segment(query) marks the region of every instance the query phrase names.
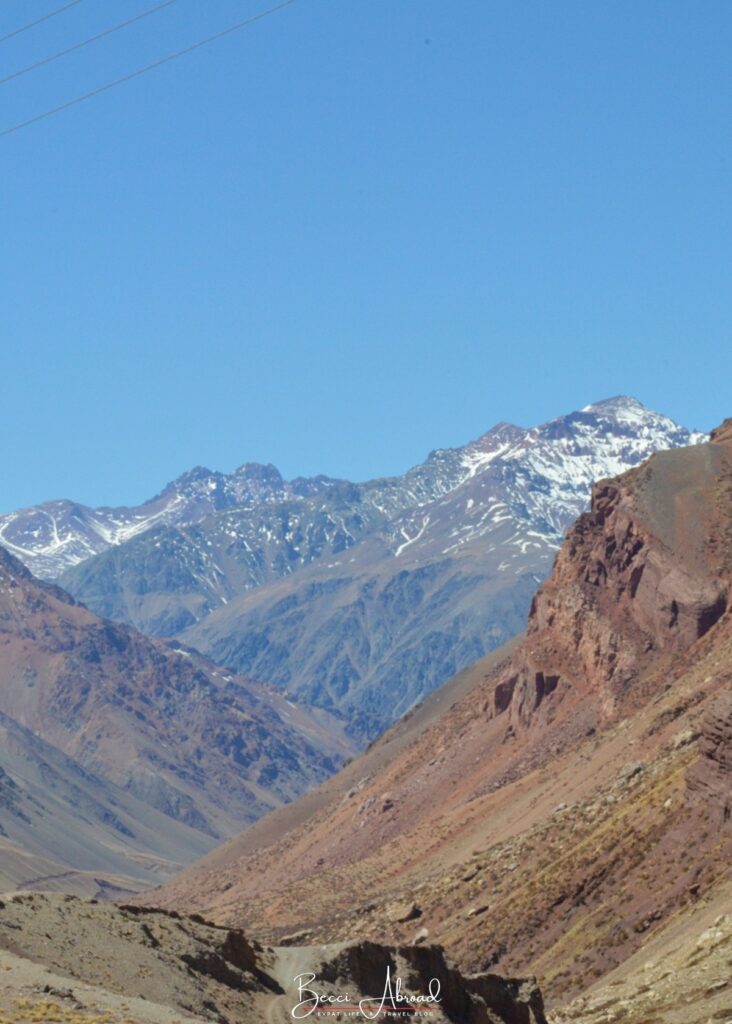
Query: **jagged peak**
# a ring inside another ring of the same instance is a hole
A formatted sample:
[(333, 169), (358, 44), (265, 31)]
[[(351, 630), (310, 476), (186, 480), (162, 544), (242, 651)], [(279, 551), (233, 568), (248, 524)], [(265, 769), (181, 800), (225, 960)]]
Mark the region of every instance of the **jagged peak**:
[(510, 440), (513, 440), (523, 436), (527, 433), (527, 429), (519, 426), (508, 421), (500, 421), (487, 431), (480, 439), (494, 438)]
[(237, 467), (234, 471), (233, 476), (260, 479), (267, 479), (276, 480), (282, 483), (283, 477), (279, 470), (274, 464), (270, 463), (264, 464), (256, 462), (247, 462)]
[(633, 396), (623, 395), (618, 395), (592, 403), (582, 408), (581, 412), (604, 413), (631, 412), (639, 414), (647, 414), (653, 412), (639, 400)]
[(215, 471), (210, 470), (208, 467), (198, 465), (186, 471), (175, 479), (169, 486), (176, 484), (183, 484), (193, 482), (193, 483), (221, 475)]
[(576, 416), (589, 415), (618, 424), (624, 428), (636, 426), (646, 429), (656, 430), (661, 429), (686, 433), (689, 437), (689, 443), (697, 443), (706, 439), (706, 435), (701, 432), (683, 427), (674, 419), (649, 407), (633, 396), (619, 395), (586, 405)]

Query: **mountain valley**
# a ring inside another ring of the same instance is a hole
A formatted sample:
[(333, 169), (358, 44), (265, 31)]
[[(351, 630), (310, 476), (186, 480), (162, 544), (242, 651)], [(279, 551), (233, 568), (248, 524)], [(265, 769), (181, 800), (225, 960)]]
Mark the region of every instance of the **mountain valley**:
[[(595, 481), (590, 505), (567, 530), (549, 575), (527, 600), (529, 617), (519, 624), (521, 600), (503, 569), (518, 634), (463, 668), (443, 686), (402, 687), (406, 713), (358, 757), (334, 710), (332, 678), (325, 698), (309, 710), (293, 691), (256, 683), (208, 660), (190, 641), (221, 618), (260, 613), (267, 622), (289, 623), (281, 641), (303, 656), (297, 633), (312, 603), (352, 655), (343, 608), (357, 603), (374, 636), (399, 628), (418, 646), (425, 604), (433, 632), (452, 615), (490, 619), (490, 601), (480, 604), (467, 584), (444, 589), (457, 562), (465, 578), (488, 574), (482, 527), (519, 578), (537, 552), (475, 487), (495, 493), (496, 479), (476, 473), (424, 506), (422, 522), (404, 516), (365, 534), (348, 549), (357, 583), (338, 585), (331, 562), (312, 563), (233, 598), (173, 639), (149, 638), (89, 611), (53, 583), (36, 581), (14, 556), (0, 551), (0, 868), (4, 888), (32, 888), (0, 896), (0, 1020), (104, 1024), (173, 1024), (180, 1021), (250, 1024), (291, 1020), (299, 971), (336, 999), (345, 990), (356, 1003), (381, 991), (387, 967), (420, 993), (439, 980), (442, 997), (429, 1019), (464, 1024), (702, 1024), (732, 1019), (729, 976), (732, 936), (732, 420), (709, 437), (657, 451), (614, 477)], [(351, 735), (364, 739), (377, 728), (378, 686), (366, 684), (350, 712)], [(440, 560), (437, 546), (475, 507), (482, 518), (474, 534)], [(495, 454), (484, 472), (505, 480), (508, 469)], [(385, 603), (378, 624), (369, 592)], [(553, 543), (565, 513), (557, 504)], [(422, 672), (438, 650), (426, 645)], [(150, 543), (158, 530), (125, 544)]]
[[(430, 696), (334, 778), (293, 804), (272, 813), (143, 900), (153, 906), (194, 909), (224, 925), (241, 927), (268, 942), (383, 941), (438, 943), (462, 970), (536, 975), (556, 1021), (705, 1022), (728, 1017), (732, 841), (732, 620), (727, 604), (732, 578), (732, 421), (726, 422), (708, 443), (657, 454), (637, 468), (594, 487), (591, 511), (581, 515), (565, 539), (551, 575), (534, 597), (525, 635), (489, 655)], [(672, 955), (680, 973), (663, 970), (663, 956)]]

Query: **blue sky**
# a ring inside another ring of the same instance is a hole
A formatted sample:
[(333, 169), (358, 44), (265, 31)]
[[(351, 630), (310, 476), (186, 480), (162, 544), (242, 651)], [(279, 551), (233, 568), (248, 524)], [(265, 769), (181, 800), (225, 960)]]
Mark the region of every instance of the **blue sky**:
[[(1, 140), (3, 396), (0, 510), (66, 495), (92, 504), (138, 502), (195, 463), (226, 471), (247, 460), (272, 461), (288, 476), (321, 472), (358, 479), (403, 471), (435, 447), (462, 444), (504, 419), (528, 426), (616, 393), (629, 393), (692, 427), (709, 428), (732, 412), (730, 150), (732, 5), (726, 2), (493, 2), (478, 0), (297, 0), (291, 6), (207, 48)], [(0, 86), (0, 131), (268, 7), (268, 0), (178, 0), (168, 8), (93, 46)], [(84, 0), (37, 27), (0, 44), (0, 77), (151, 7), (154, 0)], [(1, 0), (0, 36), (62, 5), (59, 0)]]

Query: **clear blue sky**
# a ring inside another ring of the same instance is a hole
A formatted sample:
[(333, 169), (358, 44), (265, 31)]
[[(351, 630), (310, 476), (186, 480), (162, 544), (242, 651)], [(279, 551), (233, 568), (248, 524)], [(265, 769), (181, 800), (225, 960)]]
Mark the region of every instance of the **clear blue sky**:
[[(0, 141), (2, 225), (2, 451), (0, 511), (62, 495), (95, 504), (137, 502), (195, 463), (226, 471), (246, 460), (272, 461), (288, 476), (321, 472), (358, 479), (406, 470), (434, 447), (462, 444), (504, 418), (527, 426), (616, 393), (629, 393), (692, 427), (708, 428), (732, 413), (731, 260), (732, 3), (725, 2), (528, 2), (471, 0), (297, 0), (290, 7), (211, 46)], [(0, 86), (0, 130), (268, 7), (272, 0), (179, 0), (164, 11), (72, 56)], [(0, 45), (0, 77), (151, 7), (155, 0), (83, 0), (64, 13)], [(60, 6), (63, 0), (0, 0), (0, 36)]]

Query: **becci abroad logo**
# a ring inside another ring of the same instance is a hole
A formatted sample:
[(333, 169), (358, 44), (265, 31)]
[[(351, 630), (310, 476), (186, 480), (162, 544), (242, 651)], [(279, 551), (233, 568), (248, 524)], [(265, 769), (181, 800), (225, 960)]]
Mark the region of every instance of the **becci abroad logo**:
[(405, 992), (402, 987), (402, 979), (398, 976), (392, 977), (391, 968), (387, 966), (384, 989), (380, 996), (362, 998), (356, 1003), (348, 993), (323, 993), (311, 987), (316, 980), (316, 974), (305, 972), (294, 977), (299, 1001), (291, 1010), (291, 1017), (297, 1021), (312, 1017), (317, 1019), (336, 1015), (353, 1017), (371, 1021), (404, 1017), (412, 1020), (421, 1016), (428, 1018), (437, 1010), (440, 999), (440, 981), (436, 978), (430, 979), (427, 994), (413, 994)]

